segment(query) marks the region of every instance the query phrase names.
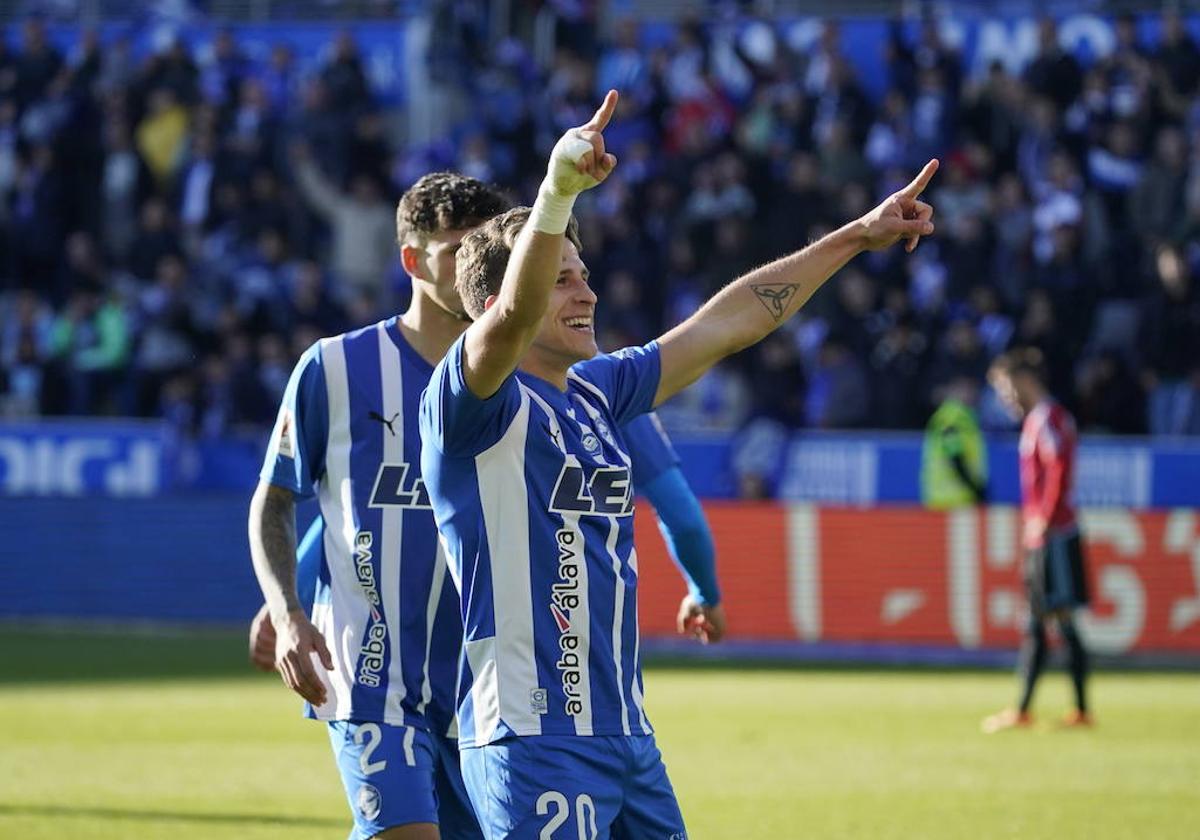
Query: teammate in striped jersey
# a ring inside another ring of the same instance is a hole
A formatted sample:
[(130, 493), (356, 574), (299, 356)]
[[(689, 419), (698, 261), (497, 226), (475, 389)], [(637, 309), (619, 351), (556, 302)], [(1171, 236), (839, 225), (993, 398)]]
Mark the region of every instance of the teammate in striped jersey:
[[(318, 344), (298, 365), (264, 466), (263, 482), (283, 487), (282, 505), (309, 488), (322, 497), (321, 511), (301, 542), (295, 576), (295, 606), (346, 642), (331, 676), (322, 680), (327, 691), (351, 683), (351, 708), (338, 708), (335, 699), (307, 709), (311, 717), (339, 717), (331, 727), (334, 748), (356, 819), (355, 837), (376, 835), (416, 814), (428, 817), (428, 755), (432, 755), (433, 779), (441, 837), (471, 838), (480, 836), (458, 772), (453, 717), (461, 625), (436, 546), (436, 529), (416, 476), (414, 424), (419, 393), (429, 378), (428, 350), (442, 354), (465, 326), (452, 280), (454, 248), (467, 226), (503, 208), (502, 200), (472, 179), (442, 173), (422, 180), (404, 197), (397, 214), (404, 264), (414, 279), (414, 306), (406, 316)], [(680, 629), (706, 639), (718, 639), (724, 628), (704, 622), (699, 604), (720, 601), (714, 571), (712, 538), (698, 503), (683, 480), (674, 451), (654, 416), (640, 417), (625, 430), (633, 445), (637, 486), (654, 504), (673, 556), (684, 571), (690, 587), (679, 614)], [(348, 625), (365, 611), (371, 623), (379, 605), (390, 648), (400, 651), (401, 675), (419, 679), (365, 687), (350, 669), (356, 655), (359, 667), (371, 667), (371, 624), (364, 624), (367, 639), (358, 654), (351, 645), (362, 634)], [(336, 479), (339, 468), (353, 500), (369, 492), (366, 508), (383, 508), (373, 522), (383, 526), (383, 539), (376, 539), (360, 502), (354, 507), (355, 543), (345, 546), (346, 509), (322, 494), (322, 483)], [(348, 466), (331, 456), (332, 420), (348, 411), (380, 424), (352, 442)], [(277, 637), (266, 605), (251, 624), (251, 660), (264, 669), (275, 668)], [(369, 574), (359, 560), (365, 531), (382, 551), (391, 527), (392, 548), (401, 545), (398, 559), (374, 558)], [(394, 386), (398, 367), (400, 379), (399, 415), (366, 407), (364, 391), (386, 402), (382, 389)], [(378, 581), (399, 579), (401, 597), (388, 607)], [(322, 671), (310, 668), (297, 688), (307, 700)], [(287, 564), (278, 561), (281, 574), (267, 570), (274, 580), (263, 588), (286, 589)], [(315, 628), (307, 637), (319, 652), (325, 639)], [(275, 515), (274, 527), (285, 529), (294, 513)], [(353, 556), (354, 578), (347, 573), (348, 558)], [(434, 338), (427, 347), (416, 347), (417, 340)], [(273, 486), (259, 492), (280, 496)], [(402, 836), (395, 827), (383, 836)], [(340, 375), (339, 351), (347, 373)], [(429, 824), (410, 829), (428, 833)], [(416, 706), (403, 700), (420, 696)]]
[[(435, 361), (464, 329), (465, 321), (454, 285), (454, 254), (464, 233), (508, 206), (500, 195), (477, 180), (440, 172), (422, 179), (400, 200), (396, 222), (402, 262), (413, 283), (413, 301), (405, 315), (316, 343), (298, 362), (285, 393), (250, 510), (249, 530), (253, 562), (277, 636), (276, 664), (287, 685), (307, 700), (307, 715), (328, 722), (329, 736), (355, 818), (354, 837), (428, 838), (447, 837), (479, 837), (468, 803), (451, 790), (457, 767), (452, 696), (462, 627), (418, 468), (420, 453), (416, 408)], [(317, 497), (324, 527), (311, 622), (296, 590), (295, 498)]]
[[(759, 341), (792, 315), (831, 274), (863, 250), (884, 248), (905, 237), (910, 251), (932, 229), (932, 207), (917, 200), (938, 166), (932, 160), (914, 181), (868, 214), (803, 250), (734, 281), (688, 320), (651, 344), (597, 357), (592, 322), (596, 302), (570, 214), (576, 195), (605, 179), (617, 162), (605, 151), (602, 133), (617, 104), (612, 91), (589, 123), (570, 131), (556, 144), (536, 204), (502, 214), (465, 238), (457, 259), (457, 280), (464, 307), (475, 320), (436, 368), (421, 405), (422, 467), (462, 604), (465, 629), (459, 696), (460, 747), (463, 777), (487, 838), (686, 838), (686, 830), (644, 709), (636, 609), (637, 557), (633, 547), (629, 452), (620, 427), (685, 387), (723, 357)], [(703, 615), (719, 617), (720, 605), (701, 605)]]

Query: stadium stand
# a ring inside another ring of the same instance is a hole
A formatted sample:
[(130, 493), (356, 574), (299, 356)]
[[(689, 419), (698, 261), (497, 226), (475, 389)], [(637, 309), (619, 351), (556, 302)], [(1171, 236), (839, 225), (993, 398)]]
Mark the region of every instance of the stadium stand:
[[(595, 3), (512, 4), (505, 29), (520, 37), (492, 38), (496, 21), (464, 4), (406, 4), (429, 24), (428, 85), (396, 99), (381, 95), (351, 33), (337, 34), (316, 59), (281, 42), (251, 51), (233, 28), (210, 30), (206, 38), (158, 37), (148, 50), (122, 31), (61, 30), (27, 17), (0, 52), (0, 414), (13, 418), (54, 415), (163, 416), (181, 435), (216, 438), (234, 428), (268, 426), (294, 359), (316, 338), (397, 310), (407, 291), (388, 233), (395, 196), (427, 170), (452, 167), (530, 198), (550, 142), (593, 110), (598, 91), (617, 86), (623, 94), (609, 143), (621, 161), (611, 186), (578, 206), (588, 262), (599, 287), (601, 347), (643, 342), (675, 322), (731, 277), (863, 211), (933, 155), (945, 163), (933, 193), (940, 233), (910, 258), (897, 251), (858, 260), (777, 337), (721, 368), (663, 413), (674, 428), (750, 429), (769, 436), (801, 428), (920, 429), (950, 379), (983, 376), (991, 357), (1015, 343), (1037, 345), (1049, 359), (1054, 389), (1076, 413), (1085, 432), (1200, 436), (1200, 49), (1182, 17), (1117, 17), (1112, 51), (1096, 59), (1063, 49), (1053, 21), (1041, 21), (1036, 55), (1023, 66), (968, 67), (933, 20), (894, 26), (869, 48), (884, 55), (884, 78), (861, 79), (833, 21), (802, 46), (730, 3), (708, 22), (656, 23), (608, 15), (597, 28)], [(984, 428), (1011, 428), (1011, 421), (985, 401)]]

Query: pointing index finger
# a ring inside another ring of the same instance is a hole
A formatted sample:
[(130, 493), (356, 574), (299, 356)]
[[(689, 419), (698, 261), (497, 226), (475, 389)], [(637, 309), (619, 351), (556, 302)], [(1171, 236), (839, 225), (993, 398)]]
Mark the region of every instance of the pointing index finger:
[(618, 94), (616, 90), (610, 90), (607, 94), (602, 104), (597, 110), (589, 122), (582, 126), (583, 130), (602, 131), (608, 124), (614, 112), (618, 99)]
[(915, 200), (926, 188), (939, 167), (939, 161), (936, 159), (931, 159), (923, 168), (917, 176), (901, 191), (901, 195)]

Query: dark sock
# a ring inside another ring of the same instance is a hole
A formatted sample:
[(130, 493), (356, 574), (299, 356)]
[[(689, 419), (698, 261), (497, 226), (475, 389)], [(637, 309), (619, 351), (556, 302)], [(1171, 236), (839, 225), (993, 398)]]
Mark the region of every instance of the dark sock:
[(1068, 649), (1069, 668), (1075, 692), (1077, 710), (1081, 712), (1087, 712), (1085, 688), (1089, 665), (1087, 653), (1072, 620), (1069, 616), (1059, 621), (1060, 630)]
[(1029, 626), (1021, 647), (1018, 664), (1023, 684), (1019, 707), (1021, 713), (1027, 712), (1031, 703), (1035, 686), (1044, 665), (1047, 649), (1046, 633), (1042, 621), (1031, 617)]

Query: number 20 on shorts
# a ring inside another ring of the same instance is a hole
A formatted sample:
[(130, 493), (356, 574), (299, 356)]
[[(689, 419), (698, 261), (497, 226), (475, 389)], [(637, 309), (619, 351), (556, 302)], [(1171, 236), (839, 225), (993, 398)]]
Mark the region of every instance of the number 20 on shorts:
[[(539, 834), (539, 840), (569, 840), (564, 836), (555, 837), (555, 831), (567, 823), (570, 817), (571, 806), (567, 797), (562, 792), (550, 790), (543, 793), (538, 799), (536, 805), (538, 815), (552, 815)], [(595, 805), (591, 797), (585, 793), (576, 797), (574, 806), (578, 840), (596, 840), (598, 834)]]

